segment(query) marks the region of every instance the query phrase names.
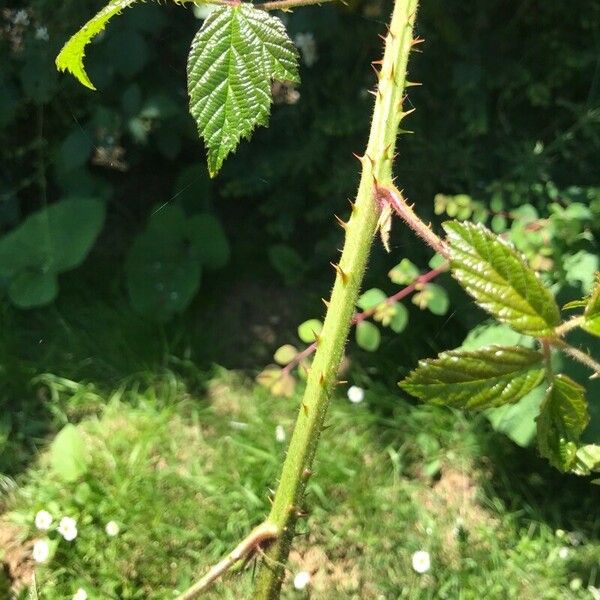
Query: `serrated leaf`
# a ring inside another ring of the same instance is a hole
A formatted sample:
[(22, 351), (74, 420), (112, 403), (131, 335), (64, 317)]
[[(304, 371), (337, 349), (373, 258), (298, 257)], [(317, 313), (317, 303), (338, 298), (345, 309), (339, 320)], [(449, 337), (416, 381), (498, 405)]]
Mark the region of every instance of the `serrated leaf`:
[(372, 352), (377, 350), (380, 344), (381, 339), (381, 335), (378, 327), (369, 321), (362, 321), (356, 325), (356, 343), (364, 350)]
[(298, 335), (301, 340), (306, 343), (311, 343), (315, 341), (317, 336), (320, 334), (323, 326), (322, 322), (316, 319), (310, 319), (299, 325), (298, 330)]
[(92, 90), (96, 89), (86, 73), (83, 62), (85, 54), (85, 47), (89, 44), (93, 37), (103, 31), (107, 23), (112, 17), (139, 0), (113, 0), (90, 20), (74, 35), (69, 39), (60, 52), (56, 59), (56, 66), (59, 71), (67, 71), (71, 73), (85, 86)]
[(590, 333), (597, 336), (600, 336), (600, 279), (597, 274), (596, 283), (587, 301), (584, 312), (581, 328)]
[(564, 472), (569, 470), (576, 461), (577, 443), (582, 433), (589, 421), (588, 407), (584, 388), (580, 385), (565, 375), (560, 374), (556, 376), (542, 404), (537, 421), (538, 441), (538, 447), (540, 454), (548, 459), (552, 465)]
[(443, 224), (448, 236), (451, 259), (451, 267), (453, 275), (461, 285), (476, 301), (480, 306), (500, 321), (506, 323), (521, 333), (540, 337), (553, 335), (553, 331), (560, 321), (560, 313), (552, 294), (541, 282), (522, 256), (509, 244), (481, 225), (453, 221)]
[(218, 172), (225, 158), (237, 145), (242, 137), (248, 137), (256, 125), (266, 125), (269, 116), (271, 100), (270, 83), (272, 79), (299, 82), (297, 67), (298, 55), (280, 20), (264, 11), (253, 8), (250, 4), (244, 3), (234, 7), (219, 7), (212, 12), (194, 38), (188, 60), (188, 89), (190, 97), (190, 111), (207, 146), (209, 172), (212, 177)]
[(473, 351), (456, 350), (442, 353), (435, 359), (419, 361), (419, 366), (408, 375), (399, 385), (405, 391), (423, 400), (436, 404), (473, 409), (483, 409), (517, 402), (533, 389), (539, 385), (544, 376), (543, 357), (539, 352), (518, 346), (499, 346), (493, 345)]
[(574, 472), (581, 475), (587, 475), (594, 471), (600, 471), (600, 445), (593, 444), (589, 444), (578, 448), (576, 455), (577, 463), (576, 467), (574, 468)]

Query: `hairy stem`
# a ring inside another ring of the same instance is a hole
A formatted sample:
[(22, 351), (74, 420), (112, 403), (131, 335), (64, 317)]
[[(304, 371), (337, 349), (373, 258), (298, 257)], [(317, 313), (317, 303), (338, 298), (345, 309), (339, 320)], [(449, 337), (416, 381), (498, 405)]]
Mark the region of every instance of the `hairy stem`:
[(590, 379), (596, 378), (600, 378), (600, 363), (595, 360), (585, 352), (559, 339), (550, 339), (549, 342), (556, 347), (561, 349), (563, 352), (590, 369), (593, 373)]
[(584, 320), (582, 316), (575, 316), (556, 327), (555, 332), (558, 337), (563, 337), (565, 334), (578, 327), (582, 324)]
[(264, 2), (256, 3), (253, 7), (260, 9), (269, 11), (270, 10), (290, 10), (294, 8), (311, 5), (327, 3), (334, 0), (270, 0)]
[(297, 519), (300, 514), (305, 487), (311, 474), (311, 467), (348, 333), (380, 212), (374, 197), (375, 184), (391, 182), (391, 171), (399, 125), (404, 115), (402, 108), (408, 57), (413, 41), (413, 27), (418, 0), (395, 0), (394, 10), (385, 44), (385, 51), (378, 82), (375, 106), (366, 154), (361, 158), (362, 170), (361, 179), (350, 219), (345, 227), (346, 233), (341, 259), (335, 267), (336, 279), (299, 412), (268, 521), (276, 525), (281, 534), (269, 547), (258, 578), (255, 599), (260, 600), (278, 599)]

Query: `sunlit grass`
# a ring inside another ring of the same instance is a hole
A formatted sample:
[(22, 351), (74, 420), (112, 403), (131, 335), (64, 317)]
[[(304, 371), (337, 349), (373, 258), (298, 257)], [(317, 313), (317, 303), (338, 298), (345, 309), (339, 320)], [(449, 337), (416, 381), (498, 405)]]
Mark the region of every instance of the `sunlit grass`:
[[(531, 497), (523, 498), (517, 480), (507, 488), (501, 474), (510, 473), (511, 464), (477, 460), (497, 438), (473, 422), (444, 410), (411, 406), (385, 390), (371, 389), (362, 404), (352, 405), (342, 396), (335, 399), (321, 443), (305, 503), (306, 518), (301, 519), (283, 597), (332, 599), (427, 598), (591, 598), (587, 585), (600, 585), (599, 519), (592, 509), (599, 495), (583, 486), (579, 501), (579, 529), (573, 532), (572, 506), (553, 488), (562, 478), (527, 484)], [(64, 515), (77, 519), (79, 536), (69, 543), (52, 530), (47, 537), (57, 543), (54, 555), (37, 569), (43, 600), (69, 599), (82, 586), (92, 599), (174, 598), (174, 590), (181, 590), (264, 517), (269, 507), (269, 488), (275, 484), (286, 446), (274, 436), (278, 424), (290, 435), (298, 399), (275, 399), (235, 374), (220, 370), (204, 381), (204, 394), (191, 394), (184, 379), (168, 373), (161, 377), (132, 380), (108, 394), (54, 380), (55, 404), (85, 415), (78, 427), (89, 451), (88, 469), (79, 480), (68, 484), (52, 473), (45, 453), (19, 480), (20, 486), (10, 499), (10, 519), (19, 523), (25, 540), (46, 536), (32, 525), (37, 511), (50, 510), (56, 523)], [(253, 564), (245, 572), (231, 574), (215, 587), (211, 598), (250, 598)], [(432, 566), (424, 575), (414, 572), (410, 557), (420, 549), (429, 552)], [(295, 591), (291, 576), (302, 569), (311, 572), (311, 583), (305, 591)], [(119, 523), (119, 534), (110, 538), (104, 528), (110, 520)], [(539, 489), (547, 490), (541, 503), (534, 496)], [(98, 412), (97, 396), (108, 404)]]

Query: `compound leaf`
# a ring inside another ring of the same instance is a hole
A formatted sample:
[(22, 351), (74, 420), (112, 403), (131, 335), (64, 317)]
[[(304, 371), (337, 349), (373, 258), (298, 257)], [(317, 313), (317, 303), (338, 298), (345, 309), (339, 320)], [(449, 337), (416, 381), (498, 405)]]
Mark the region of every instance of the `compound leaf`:
[(74, 75), (82, 84), (92, 90), (96, 89), (86, 72), (84, 66), (83, 61), (85, 54), (85, 47), (89, 44), (93, 37), (103, 31), (108, 21), (114, 16), (137, 1), (138, 0), (113, 0), (100, 11), (90, 20), (74, 35), (69, 39), (60, 52), (56, 59), (56, 66), (59, 71), (68, 71)]
[(402, 389), (424, 401), (461, 408), (483, 409), (517, 402), (533, 389), (539, 385), (544, 376), (543, 357), (539, 352), (519, 346), (501, 346), (493, 345), (473, 351), (457, 350), (441, 353), (437, 359), (420, 360), (418, 368), (414, 370), (399, 384)]
[(562, 471), (569, 471), (577, 459), (577, 443), (582, 433), (589, 421), (588, 407), (584, 388), (580, 385), (565, 375), (556, 376), (542, 404), (537, 421), (538, 441), (538, 447), (540, 454), (548, 459), (552, 465)]
[(256, 125), (266, 125), (269, 116), (271, 100), (270, 84), (272, 79), (298, 81), (297, 53), (280, 20), (248, 4), (244, 3), (234, 7), (219, 7), (212, 12), (194, 38), (188, 60), (188, 89), (190, 97), (190, 111), (207, 146), (209, 172), (212, 177), (218, 172), (225, 158), (237, 145), (241, 138), (248, 137)]
[(447, 233), (451, 257), (451, 267), (454, 276), (465, 290), (472, 296), (480, 306), (500, 321), (525, 334), (540, 337), (553, 335), (553, 331), (560, 321), (559, 309), (551, 293), (541, 282), (522, 256), (509, 244), (481, 225), (453, 221), (443, 224)]

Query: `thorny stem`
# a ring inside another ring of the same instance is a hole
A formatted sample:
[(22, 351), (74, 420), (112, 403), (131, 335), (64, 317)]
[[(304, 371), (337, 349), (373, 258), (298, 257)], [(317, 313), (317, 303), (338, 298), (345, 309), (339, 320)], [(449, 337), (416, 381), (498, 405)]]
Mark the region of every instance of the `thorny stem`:
[(594, 372), (590, 378), (591, 379), (600, 378), (600, 363), (595, 360), (585, 352), (575, 347), (560, 339), (549, 339), (550, 344), (560, 349), (568, 355)]
[(268, 11), (271, 10), (290, 10), (297, 7), (327, 3), (335, 0), (271, 0), (254, 4), (255, 8)]
[[(417, 277), (415, 281), (384, 300), (381, 304), (392, 304), (406, 297), (418, 289), (418, 287), (427, 283), (448, 270), (449, 266), (448, 261), (439, 267), (431, 270)], [(316, 351), (317, 343), (313, 342), (295, 356), (286, 366), (282, 368), (280, 377), (289, 373), (306, 358)], [(352, 325), (355, 325), (370, 317), (376, 312), (377, 306), (356, 314), (352, 318)]]
[(279, 596), (296, 522), (300, 515), (305, 487), (310, 476), (313, 459), (346, 341), (380, 211), (374, 199), (375, 184), (391, 182), (392, 163), (399, 126), (404, 115), (402, 108), (408, 56), (413, 43), (413, 27), (418, 0), (396, 0), (385, 46), (385, 50), (376, 93), (376, 100), (366, 155), (361, 157), (362, 173), (356, 200), (349, 220), (345, 227), (346, 233), (344, 247), (339, 264), (335, 265), (336, 279), (322, 331), (317, 341), (317, 350), (309, 373), (303, 398), (268, 521), (275, 524), (281, 533), (267, 549), (257, 583), (256, 600), (276, 600)]
[(272, 523), (265, 521), (251, 531), (249, 535), (240, 542), (233, 551), (209, 569), (206, 575), (201, 579), (176, 598), (176, 600), (193, 600), (205, 590), (226, 571), (239, 561), (249, 556), (263, 545), (272, 541), (279, 535), (279, 529)]
[(583, 316), (575, 316), (562, 324), (555, 328), (555, 334), (559, 337), (563, 337), (567, 333), (581, 325), (583, 321)]

